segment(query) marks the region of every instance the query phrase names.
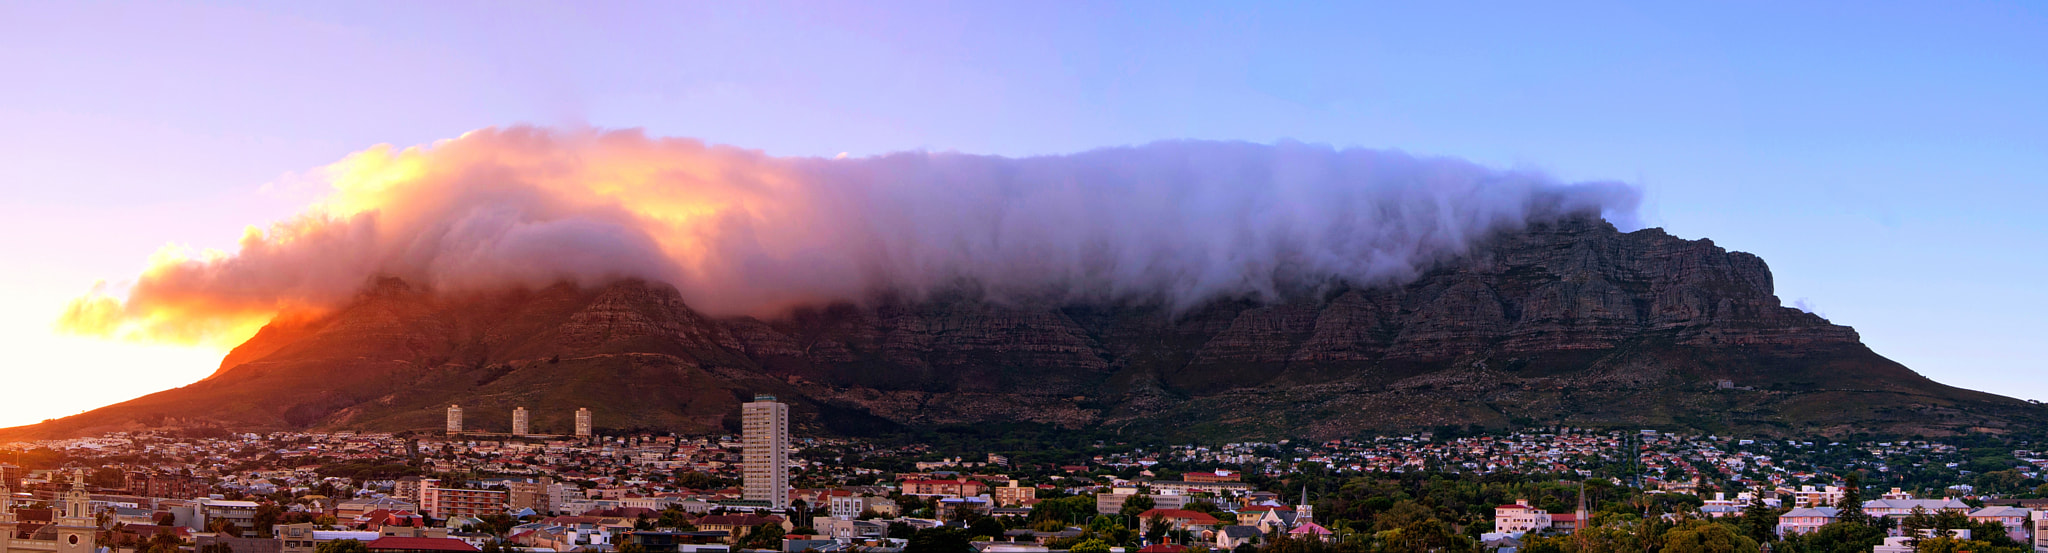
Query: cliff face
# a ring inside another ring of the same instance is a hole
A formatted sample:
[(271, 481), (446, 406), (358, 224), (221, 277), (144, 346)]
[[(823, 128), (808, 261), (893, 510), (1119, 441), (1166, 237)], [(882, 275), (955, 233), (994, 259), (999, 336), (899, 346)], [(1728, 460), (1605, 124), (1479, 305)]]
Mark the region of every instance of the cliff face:
[(712, 431), (730, 428), (739, 403), (759, 391), (796, 402), (799, 421), (817, 431), (858, 433), (897, 426), (1029, 421), (1076, 427), (1105, 425), (1192, 437), (1333, 437), (1447, 425), (1647, 426), (1775, 434), (1852, 431), (1935, 434), (2036, 424), (2042, 412), (2025, 402), (1939, 385), (1867, 350), (1852, 329), (1779, 304), (1766, 263), (1755, 256), (1647, 230), (1622, 234), (1598, 220), (1572, 220), (1505, 235), (1404, 285), (1365, 289), (1334, 285), (1276, 305), (1224, 300), (1181, 314), (1153, 305), (1007, 305), (964, 298), (804, 308), (772, 320), (707, 318), (692, 310), (670, 286), (628, 280), (592, 291), (563, 287), (452, 298), (389, 280), (378, 282), (353, 303), (319, 319), (274, 324), (225, 358), (220, 372), (205, 381), (66, 419), (0, 433), (20, 437), (180, 424), (215, 424), (236, 428), (436, 429), (446, 404), (462, 403), (474, 428), (504, 430), (512, 406), (533, 408), (535, 428), (563, 430), (576, 407), (592, 407), (601, 427)]

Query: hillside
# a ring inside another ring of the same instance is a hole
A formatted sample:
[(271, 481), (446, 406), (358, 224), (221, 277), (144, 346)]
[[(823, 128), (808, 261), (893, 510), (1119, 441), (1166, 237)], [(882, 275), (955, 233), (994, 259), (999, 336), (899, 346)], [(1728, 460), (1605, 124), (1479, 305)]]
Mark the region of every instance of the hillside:
[(665, 284), (626, 280), (596, 289), (558, 287), (450, 297), (390, 278), (373, 283), (354, 301), (317, 320), (273, 324), (225, 357), (219, 372), (198, 383), (43, 424), (0, 430), (0, 438), (52, 437), (151, 427), (216, 426), (240, 430), (300, 429), (437, 430), (447, 404), (462, 404), (472, 429), (506, 432), (512, 407), (531, 408), (536, 432), (567, 432), (575, 408), (591, 407), (600, 428), (719, 432), (735, 428), (739, 403), (762, 391), (788, 399), (805, 431), (863, 435), (903, 427), (1019, 421), (1148, 432), (1183, 438), (1329, 438), (1450, 425), (1640, 427), (1750, 433), (1938, 435), (2037, 426), (2045, 411), (2027, 402), (1941, 385), (1868, 350), (1852, 329), (1779, 304), (1763, 259), (1650, 229), (1625, 234), (1598, 220), (1576, 219), (1506, 235), (1405, 285), (1374, 288), (1328, 287), (1276, 304), (1223, 300), (1180, 314), (1153, 304), (1008, 306), (963, 295), (910, 302), (885, 300), (799, 309), (772, 320), (702, 317)]

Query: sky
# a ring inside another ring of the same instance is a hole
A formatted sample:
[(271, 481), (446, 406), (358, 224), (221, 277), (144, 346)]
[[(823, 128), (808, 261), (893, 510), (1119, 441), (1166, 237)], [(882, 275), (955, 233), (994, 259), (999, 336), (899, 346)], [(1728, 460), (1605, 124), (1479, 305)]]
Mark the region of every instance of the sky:
[(1618, 179), (1644, 188), (1643, 223), (1761, 256), (1773, 267), (1779, 297), (1856, 328), (1874, 350), (1947, 384), (2048, 401), (2048, 363), (2033, 348), (2048, 331), (2048, 258), (2048, 5), (2004, 2), (1428, 3), (739, 3), (449, 3), (0, 2), (0, 260), (0, 363), (11, 393), (0, 399), (0, 425), (29, 424), (192, 382), (214, 371), (222, 350), (116, 341), (57, 334), (53, 326), (66, 304), (101, 282), (130, 281), (166, 243), (231, 250), (244, 228), (291, 216), (321, 194), (307, 173), (377, 144), (422, 145), (480, 128), (521, 124), (634, 128), (788, 155), (831, 156), (926, 150), (1023, 156), (1177, 139), (1289, 140), (1460, 157), (1493, 167), (1542, 171), (1566, 180)]

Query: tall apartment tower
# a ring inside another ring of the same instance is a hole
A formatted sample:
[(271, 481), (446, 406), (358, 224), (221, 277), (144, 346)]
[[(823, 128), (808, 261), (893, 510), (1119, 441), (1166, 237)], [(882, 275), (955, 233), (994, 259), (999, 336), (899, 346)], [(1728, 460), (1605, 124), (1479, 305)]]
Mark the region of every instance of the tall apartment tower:
[(575, 414), (575, 423), (574, 434), (578, 437), (589, 437), (593, 435), (593, 420), (591, 411), (587, 408), (579, 408)]
[(521, 436), (528, 435), (530, 428), (529, 423), (530, 419), (528, 410), (524, 407), (516, 407), (513, 412), (512, 419), (512, 434)]
[(463, 413), (459, 405), (452, 405), (447, 409), (446, 422), (446, 434), (453, 435), (463, 432)]
[(748, 500), (767, 501), (772, 510), (785, 510), (790, 507), (788, 450), (789, 444), (788, 408), (771, 395), (757, 395), (754, 401), (744, 404), (742, 413), (744, 480), (744, 498)]

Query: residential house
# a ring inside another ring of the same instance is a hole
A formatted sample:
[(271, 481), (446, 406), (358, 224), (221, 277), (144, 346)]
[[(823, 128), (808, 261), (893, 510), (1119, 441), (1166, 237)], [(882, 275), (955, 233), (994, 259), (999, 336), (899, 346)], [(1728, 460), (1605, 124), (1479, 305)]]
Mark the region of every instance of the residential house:
[(1243, 545), (1258, 545), (1265, 534), (1259, 527), (1239, 525), (1223, 526), (1215, 532), (1215, 550), (1231, 550)]

